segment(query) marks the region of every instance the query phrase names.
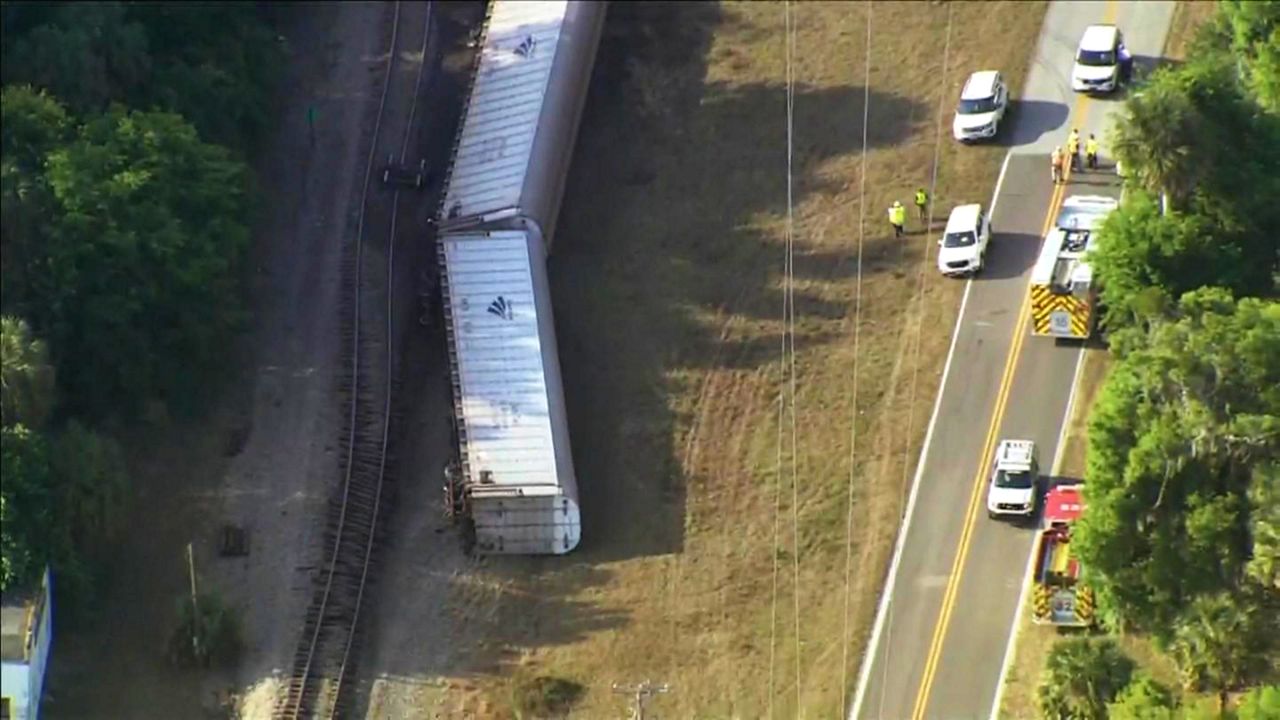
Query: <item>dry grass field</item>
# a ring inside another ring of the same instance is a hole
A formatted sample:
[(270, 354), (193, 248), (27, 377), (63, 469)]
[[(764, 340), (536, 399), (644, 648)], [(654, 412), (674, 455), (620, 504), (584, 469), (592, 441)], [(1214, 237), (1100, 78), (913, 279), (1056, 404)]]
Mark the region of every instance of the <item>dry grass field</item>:
[[(876, 2), (870, 65), (859, 353), (854, 352), (860, 218), (867, 7), (864, 2), (795, 3), (794, 139), (793, 143), (795, 395), (780, 415), (779, 393), (792, 382), (781, 366), (787, 178), (784, 6), (780, 3), (615, 3), (610, 12), (551, 259), (560, 347), (584, 514), (584, 544), (567, 559), (487, 559), (454, 584), (455, 650), (467, 657), (454, 671), (458, 714), (503, 715), (512, 685), (533, 674), (566, 678), (585, 686), (576, 715), (619, 718), (627, 699), (610, 692), (610, 683), (650, 679), (673, 686), (650, 707), (660, 717), (690, 717), (838, 716), (858, 669), (964, 287), (933, 272), (933, 238), (912, 216), (907, 238), (894, 241), (884, 211), (894, 198), (908, 204), (916, 186), (928, 186), (937, 151), (936, 225), (956, 203), (988, 200), (1004, 151), (1002, 147), (959, 147), (948, 137), (952, 107), (967, 74), (999, 67), (1018, 90), (1045, 10), (1045, 2), (944, 3)], [(943, 64), (949, 12), (952, 22), (949, 58)]]

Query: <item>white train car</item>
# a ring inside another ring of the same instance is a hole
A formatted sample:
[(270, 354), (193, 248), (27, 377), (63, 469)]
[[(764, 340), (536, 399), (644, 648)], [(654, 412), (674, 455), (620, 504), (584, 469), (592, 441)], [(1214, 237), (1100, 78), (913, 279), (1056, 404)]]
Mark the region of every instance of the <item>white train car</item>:
[(498, 0), (491, 2), (470, 92), (447, 175), (438, 220), (442, 231), (477, 227), (530, 228), (549, 246), (561, 204), (561, 199), (604, 20), (605, 2)]
[(603, 2), (495, 0), (490, 6), (468, 102), (463, 117), (437, 220), (441, 279), (458, 434), (460, 492), (475, 529), (475, 550), (488, 554), (566, 554), (581, 540), (580, 511), (555, 334), (546, 260), (604, 19)]

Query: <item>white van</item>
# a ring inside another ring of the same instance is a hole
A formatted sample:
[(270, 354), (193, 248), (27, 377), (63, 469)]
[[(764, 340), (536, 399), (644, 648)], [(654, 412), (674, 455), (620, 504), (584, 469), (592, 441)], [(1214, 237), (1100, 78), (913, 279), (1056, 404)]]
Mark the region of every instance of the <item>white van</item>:
[(1092, 25), (1087, 27), (1082, 37), (1076, 54), (1071, 77), (1072, 89), (1077, 92), (1098, 93), (1109, 93), (1116, 90), (1127, 76), (1130, 68), (1131, 57), (1124, 43), (1122, 34), (1115, 25)]

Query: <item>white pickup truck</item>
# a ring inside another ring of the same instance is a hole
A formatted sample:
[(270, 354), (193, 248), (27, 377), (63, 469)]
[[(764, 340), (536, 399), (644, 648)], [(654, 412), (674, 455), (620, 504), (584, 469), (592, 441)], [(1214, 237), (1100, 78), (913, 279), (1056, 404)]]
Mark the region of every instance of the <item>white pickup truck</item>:
[(993, 518), (1007, 517), (1029, 519), (1036, 513), (1038, 469), (1034, 442), (1030, 440), (1002, 440), (997, 449), (987, 500), (988, 517)]

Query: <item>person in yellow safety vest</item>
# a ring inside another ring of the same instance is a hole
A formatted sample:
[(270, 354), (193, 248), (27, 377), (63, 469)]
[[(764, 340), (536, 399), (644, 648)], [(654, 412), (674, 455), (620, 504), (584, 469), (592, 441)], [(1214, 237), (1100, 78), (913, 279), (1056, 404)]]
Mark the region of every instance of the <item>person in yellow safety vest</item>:
[(1053, 151), (1051, 155), (1051, 170), (1053, 183), (1056, 185), (1061, 183), (1063, 178), (1063, 162), (1064, 158), (1061, 146), (1057, 146)]
[(1091, 170), (1097, 169), (1097, 156), (1099, 148), (1099, 144), (1093, 134), (1090, 134), (1085, 144), (1085, 150), (1087, 167)]
[(1073, 129), (1070, 134), (1068, 139), (1067, 150), (1069, 154), (1070, 166), (1073, 171), (1078, 167), (1080, 139), (1078, 129)]
[(919, 218), (923, 226), (927, 219), (927, 215), (928, 195), (924, 188), (920, 188), (915, 192), (914, 202), (918, 210)]
[(894, 229), (895, 237), (899, 238), (903, 236), (906, 211), (900, 202), (895, 200), (888, 211), (889, 216), (889, 220)]

